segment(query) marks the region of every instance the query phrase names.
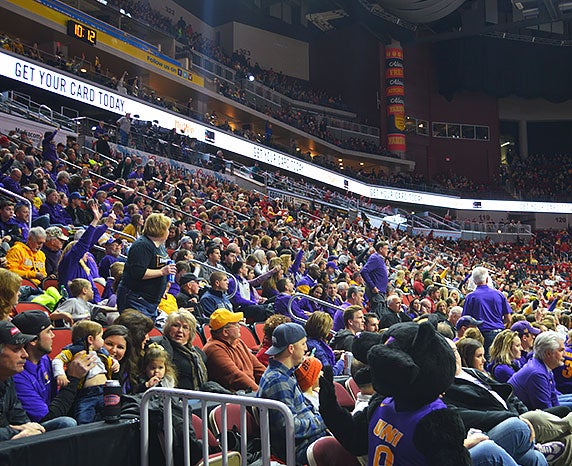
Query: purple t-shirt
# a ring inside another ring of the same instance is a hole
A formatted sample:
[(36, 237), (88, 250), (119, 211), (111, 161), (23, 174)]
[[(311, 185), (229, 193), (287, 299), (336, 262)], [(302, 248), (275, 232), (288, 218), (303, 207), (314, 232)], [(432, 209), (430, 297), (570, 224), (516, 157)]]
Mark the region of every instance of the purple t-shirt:
[(396, 412), (393, 398), (386, 398), (375, 411), (371, 419), (368, 431), (369, 443), (368, 466), (382, 466), (390, 464), (397, 466), (423, 466), (427, 464), (424, 457), (416, 448), (413, 441), (415, 431), (420, 420), (433, 411), (447, 408), (442, 400), (438, 399), (416, 411), (406, 412)]
[(558, 391), (564, 394), (572, 394), (572, 347), (566, 346), (564, 354), (564, 365), (553, 369), (554, 378)]
[(478, 320), (482, 320), (483, 324), (479, 328), (481, 331), (504, 330), (504, 316), (510, 314), (512, 311), (508, 302), (504, 295), (500, 292), (486, 285), (479, 285), (475, 290), (466, 296), (463, 311), (463, 316), (468, 315), (473, 317)]

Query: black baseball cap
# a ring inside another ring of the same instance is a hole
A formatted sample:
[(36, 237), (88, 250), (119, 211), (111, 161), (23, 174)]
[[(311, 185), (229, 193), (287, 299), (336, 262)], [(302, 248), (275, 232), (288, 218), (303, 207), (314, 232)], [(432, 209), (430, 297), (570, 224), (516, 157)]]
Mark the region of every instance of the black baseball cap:
[(24, 345), (31, 341), (35, 340), (37, 337), (37, 335), (33, 335), (27, 334), (22, 333), (19, 328), (15, 326), (12, 322), (6, 321), (0, 321), (0, 344), (19, 345)]
[(26, 334), (33, 335), (38, 335), (39, 333), (52, 325), (51, 321), (46, 313), (40, 310), (30, 310), (17, 315), (13, 318), (12, 322), (18, 329)]

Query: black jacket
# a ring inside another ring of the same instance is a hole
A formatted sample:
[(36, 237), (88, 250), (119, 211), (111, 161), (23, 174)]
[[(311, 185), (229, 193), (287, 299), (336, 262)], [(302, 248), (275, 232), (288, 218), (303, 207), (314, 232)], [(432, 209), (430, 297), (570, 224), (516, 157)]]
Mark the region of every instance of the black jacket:
[(447, 390), (442, 399), (451, 409), (460, 415), (466, 428), (477, 428), (486, 432), (508, 418), (518, 416), (528, 411), (525, 405), (514, 395), (511, 384), (497, 382), (476, 369), (462, 369), (477, 378), (480, 382), (494, 391), (506, 402), (507, 408), (484, 387), (466, 380), (456, 377), (453, 384)]
[(19, 431), (9, 426), (11, 425), (20, 425), (31, 422), (17, 397), (13, 381), (11, 377), (4, 381), (0, 382), (0, 441), (8, 440), (18, 433)]

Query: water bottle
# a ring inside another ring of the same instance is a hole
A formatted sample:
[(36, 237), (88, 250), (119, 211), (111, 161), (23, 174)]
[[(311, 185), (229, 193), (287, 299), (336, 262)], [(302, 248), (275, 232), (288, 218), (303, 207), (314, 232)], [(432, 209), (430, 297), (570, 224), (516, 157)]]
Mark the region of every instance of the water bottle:
[(122, 390), (118, 380), (107, 380), (103, 389), (103, 399), (104, 403), (103, 412), (103, 418), (106, 423), (116, 423), (119, 421), (121, 412), (121, 400)]
[[(175, 274), (169, 274), (168, 276), (168, 280), (170, 283), (174, 283), (175, 281)], [(173, 260), (169, 260), (168, 263), (170, 265), (174, 264), (175, 262)]]
[(68, 294), (67, 290), (64, 285), (61, 285), (60, 289), (60, 293), (61, 297), (65, 300), (69, 298), (69, 294)]
[(351, 375), (351, 367), (353, 362), (354, 356), (352, 352), (348, 351), (347, 350), (344, 354), (344, 367), (343, 374), (346, 375)]

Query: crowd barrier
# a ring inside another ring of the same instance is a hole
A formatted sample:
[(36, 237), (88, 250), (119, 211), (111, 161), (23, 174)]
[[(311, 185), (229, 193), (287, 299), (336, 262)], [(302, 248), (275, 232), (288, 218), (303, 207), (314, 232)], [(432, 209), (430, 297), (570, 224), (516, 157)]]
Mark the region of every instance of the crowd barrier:
[[(173, 466), (174, 460), (172, 447), (173, 441), (172, 404), (182, 403), (183, 431), (188, 432), (191, 421), (189, 401), (200, 400), (200, 416), (203, 421), (202, 426), (202, 435), (196, 434), (203, 439), (203, 463), (208, 466), (209, 462), (209, 446), (207, 441), (209, 432), (207, 423), (208, 415), (208, 403), (221, 403), (221, 422), (220, 431), (225, 432), (229, 431), (228, 418), (228, 405), (240, 405), (240, 419), (238, 427), (239, 432), (247, 432), (247, 407), (256, 408), (260, 427), (261, 451), (261, 459), (264, 466), (270, 465), (270, 433), (268, 413), (270, 409), (278, 410), (284, 417), (286, 444), (286, 466), (295, 466), (295, 452), (294, 419), (290, 410), (283, 402), (252, 397), (219, 394), (177, 389), (151, 388), (143, 396), (140, 408), (141, 436), (140, 442), (141, 466), (149, 466), (149, 441), (150, 419), (149, 414), (150, 402), (154, 397), (158, 398), (163, 408), (163, 441), (166, 466)], [(240, 444), (240, 452), (243, 466), (247, 466), (247, 436), (242, 434)], [(190, 444), (188, 435), (184, 435), (183, 445), (184, 465), (190, 465)], [(223, 465), (228, 465), (228, 443), (226, 434), (221, 436), (222, 461)]]

